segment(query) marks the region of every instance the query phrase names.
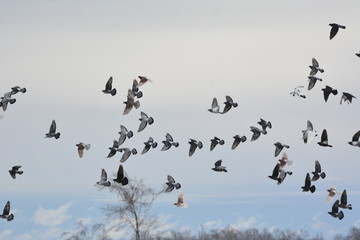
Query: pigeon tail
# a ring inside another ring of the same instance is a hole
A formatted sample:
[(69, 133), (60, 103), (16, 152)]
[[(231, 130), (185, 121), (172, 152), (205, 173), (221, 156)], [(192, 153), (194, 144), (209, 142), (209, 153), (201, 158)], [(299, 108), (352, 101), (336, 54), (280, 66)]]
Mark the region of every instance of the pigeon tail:
[(60, 132), (59, 132), (54, 135), (55, 139), (58, 139), (60, 136)]
[(117, 92), (115, 88), (111, 90), (110, 93), (112, 96), (116, 95)]

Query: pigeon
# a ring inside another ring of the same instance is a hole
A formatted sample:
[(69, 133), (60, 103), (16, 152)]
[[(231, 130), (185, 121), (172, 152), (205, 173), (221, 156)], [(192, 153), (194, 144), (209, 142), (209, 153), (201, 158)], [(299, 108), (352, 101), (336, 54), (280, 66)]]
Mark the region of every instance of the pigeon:
[(337, 33), (339, 29), (340, 28), (344, 29), (346, 28), (345, 26), (334, 23), (330, 23), (329, 26), (331, 26), (330, 35), (330, 40), (334, 38)]
[(275, 144), (274, 142), (275, 148), (275, 157), (277, 157), (283, 149), (285, 146), (285, 148), (289, 148), (289, 146), (285, 144), (279, 143), (281, 142), (276, 142)]
[(329, 203), (335, 196), (338, 192), (336, 192), (336, 188), (334, 187), (330, 187), (330, 189), (326, 190), (329, 192), (327, 197), (325, 201), (325, 203)]
[(242, 136), (236, 135), (232, 138), (234, 138), (234, 141), (231, 148), (233, 151), (241, 142), (245, 142), (247, 140), (246, 136)]
[(274, 180), (278, 181), (279, 177), (278, 178), (280, 170), (279, 167), (280, 169), (280, 165), (281, 164), (277, 163), (274, 168), (271, 176), (268, 176), (269, 178)]
[(171, 192), (174, 188), (178, 189), (181, 188), (181, 184), (180, 183), (176, 183), (173, 177), (169, 175), (167, 175), (167, 178), (168, 182), (166, 183), (167, 187), (165, 190), (165, 192)]
[(292, 175), (292, 172), (281, 170), (280, 169), (279, 176), (277, 179), (277, 185), (279, 185), (283, 182), (287, 175)]
[(133, 149), (127, 148), (122, 148), (118, 151), (123, 152), (124, 152), (120, 160), (121, 163), (125, 162), (131, 155), (131, 154), (133, 155), (137, 154), (137, 151), (134, 147)]
[(13, 104), (17, 101), (16, 100), (15, 98), (11, 98), (11, 92), (7, 92), (9, 93), (5, 93), (3, 98), (2, 96), (1, 99), (0, 104), (4, 112), (7, 110), (8, 103)]
[(238, 106), (238, 103), (235, 103), (231, 97), (230, 96), (226, 96), (226, 102), (224, 102), (225, 106), (222, 113), (223, 113), (223, 114), (228, 112), (233, 106), (234, 108)]
[(178, 197), (178, 199), (176, 203), (173, 204), (177, 207), (188, 208), (188, 204), (184, 203), (183, 193), (181, 192), (179, 192)]
[(137, 109), (140, 107), (140, 103), (137, 99), (137, 101), (135, 101), (135, 96), (132, 90), (130, 88), (128, 91), (127, 100), (128, 101), (122, 102), (126, 105), (124, 110), (123, 115), (125, 115), (129, 113), (133, 108), (134, 106), (136, 110)]
[(292, 164), (292, 161), (288, 159), (288, 157), (286, 153), (284, 151), (282, 158), (278, 160), (280, 165), (279, 168), (279, 170), (283, 170), (283, 169), (287, 164), (288, 166)]
[(339, 207), (342, 208), (352, 210), (352, 205), (347, 203), (347, 194), (346, 190), (343, 190), (342, 194), (341, 195)]
[(358, 131), (353, 135), (352, 139), (353, 140), (347, 143), (351, 145), (353, 146), (357, 146), (360, 147), (360, 143), (359, 139), (360, 135), (360, 130)]
[(337, 95), (338, 93), (339, 92), (335, 89), (329, 86), (326, 86), (326, 87), (322, 89), (324, 97), (325, 102), (327, 102), (328, 99), (330, 94)]
[(316, 160), (315, 163), (315, 170), (316, 171), (312, 172), (313, 176), (311, 180), (311, 181), (315, 181), (319, 179), (321, 177), (323, 180), (326, 176), (325, 172), (322, 172), (321, 167), (321, 166), (318, 160)]
[(306, 192), (311, 191), (309, 192), (314, 193), (316, 189), (314, 185), (311, 185), (311, 182), (310, 175), (308, 172), (305, 179), (305, 185), (302, 187), (300, 188), (304, 189), (301, 191)]
[(57, 132), (56, 134), (56, 124), (55, 120), (52, 120), (51, 127), (50, 125), (49, 133), (46, 133), (45, 137), (48, 138), (50, 138), (55, 137), (53, 138), (58, 139), (60, 136), (60, 132)]
[(127, 139), (125, 138), (129, 138), (133, 137), (133, 132), (130, 130), (129, 132), (126, 127), (122, 125), (120, 125), (120, 132), (117, 132), (120, 134), (118, 142), (118, 146), (119, 146), (124, 143), (124, 141)]
[(189, 157), (191, 157), (194, 153), (196, 149), (197, 148), (202, 149), (203, 145), (201, 141), (193, 140), (195, 139), (190, 139), (190, 141), (188, 142), (190, 145), (189, 153)]
[(343, 92), (343, 94), (340, 101), (340, 104), (342, 104), (342, 102), (347, 102), (348, 104), (352, 103), (352, 99), (355, 98), (356, 100), (356, 97), (349, 93)]
[(27, 91), (26, 88), (21, 88), (18, 86), (13, 87), (11, 89), (11, 93), (9, 94), (14, 95), (18, 93), (18, 92), (25, 93)]
[(289, 93), (294, 97), (297, 96), (305, 99), (306, 97), (305, 95), (301, 94), (299, 88), (304, 88), (304, 86), (299, 86), (295, 87), (293, 91)]
[(333, 205), (332, 208), (331, 212), (328, 212), (328, 215), (329, 213), (332, 217), (337, 218), (340, 220), (343, 219), (344, 215), (342, 211), (339, 212), (338, 207), (339, 209), (339, 200), (336, 200)]
[(151, 117), (147, 117), (149, 116), (145, 113), (143, 112), (139, 113), (141, 114), (141, 118), (139, 120), (141, 121), (140, 125), (138, 129), (138, 132), (141, 132), (147, 125), (148, 124), (150, 125), (154, 123), (154, 119)]
[(86, 144), (82, 142), (78, 142), (80, 143), (76, 144), (78, 152), (79, 157), (82, 158), (83, 156), (84, 149), (87, 150), (89, 150), (91, 146), (90, 144)]
[(109, 153), (107, 157), (108, 158), (113, 157), (118, 151), (120, 152), (118, 141), (114, 140), (113, 142), (113, 146), (111, 147), (109, 147), (110, 152)]
[(14, 219), (14, 215), (12, 214), (10, 214), (10, 201), (7, 201), (7, 202), (3, 210), (3, 214), (0, 215), (0, 218), (7, 219), (7, 221), (12, 221)]
[(307, 128), (306, 130), (302, 130), (303, 135), (302, 138), (305, 144), (306, 143), (307, 143), (309, 139), (310, 133), (315, 133), (315, 138), (317, 135), (316, 131), (313, 130), (313, 126), (311, 122), (308, 119), (307, 124)]
[(9, 172), (10, 174), (13, 179), (16, 179), (16, 174), (20, 174), (19, 175), (23, 174), (23, 171), (19, 171), (19, 168), (21, 168), (21, 166), (13, 166), (11, 170), (9, 170)]
[(263, 130), (253, 126), (251, 126), (250, 129), (253, 133), (252, 137), (250, 141), (254, 141), (258, 139), (261, 134), (261, 133), (265, 135), (266, 133), (267, 135), (267, 131), (265, 130)]
[(150, 150), (150, 148), (156, 148), (157, 146), (157, 142), (154, 142), (153, 138), (151, 137), (150, 136), (147, 142), (144, 142), (145, 146), (142, 152), (140, 153), (143, 154), (144, 154)]
[(101, 175), (100, 181), (99, 181), (95, 184), (102, 186), (109, 186), (111, 185), (110, 181), (107, 181), (107, 174), (105, 170), (103, 169), (102, 168)]
[(211, 142), (210, 147), (210, 151), (212, 151), (218, 144), (220, 145), (224, 145), (225, 141), (215, 136), (214, 138), (210, 140)]
[(106, 94), (111, 94), (113, 96), (115, 95), (117, 91), (116, 90), (115, 88), (112, 88), (112, 84), (113, 80), (112, 75), (108, 80), (105, 86), (105, 89), (101, 91)]
[(221, 114), (219, 105), (218, 104), (217, 99), (215, 98), (213, 98), (212, 104), (210, 109), (207, 110), (212, 113), (216, 113)]
[(309, 77), (308, 75), (309, 82), (308, 86), (308, 90), (311, 90), (315, 85), (317, 81), (322, 81), (322, 79), (312, 75), (310, 75)]
[(266, 135), (266, 129), (267, 127), (271, 129), (272, 127), (272, 125), (270, 121), (266, 121), (266, 120), (260, 118), (260, 121), (257, 123), (262, 126), (263, 131), (265, 131), (264, 135), (265, 133)]
[(166, 140), (161, 142), (164, 144), (161, 150), (161, 151), (165, 151), (169, 149), (171, 146), (178, 147), (179, 145), (179, 143), (178, 142), (174, 142), (172, 137), (168, 132), (165, 136)]
[(144, 95), (143, 94), (140, 90), (139, 92), (138, 84), (139, 85), (137, 80), (135, 78), (133, 81), (132, 89), (131, 89), (135, 97), (140, 98)]
[(309, 75), (314, 76), (318, 71), (322, 73), (325, 71), (323, 69), (319, 67), (319, 64), (315, 58), (312, 58), (312, 65), (309, 66), (311, 70)]
[(354, 54), (358, 57), (360, 57), (360, 53), (356, 53)]
[(113, 181), (123, 185), (123, 186), (128, 184), (128, 179), (124, 174), (124, 170), (122, 165), (120, 164), (117, 174), (117, 178), (115, 179), (113, 179)]
[(226, 167), (221, 165), (222, 161), (221, 159), (215, 162), (215, 167), (211, 169), (218, 172), (227, 172)]
[(138, 86), (139, 87), (146, 83), (147, 82), (152, 82), (152, 80), (146, 77), (142, 76), (138, 76), (138, 77), (140, 80)]
[(321, 141), (317, 143), (321, 146), (326, 147), (332, 147), (332, 145), (329, 145), (328, 142), (328, 138), (326, 129), (324, 129), (321, 135)]

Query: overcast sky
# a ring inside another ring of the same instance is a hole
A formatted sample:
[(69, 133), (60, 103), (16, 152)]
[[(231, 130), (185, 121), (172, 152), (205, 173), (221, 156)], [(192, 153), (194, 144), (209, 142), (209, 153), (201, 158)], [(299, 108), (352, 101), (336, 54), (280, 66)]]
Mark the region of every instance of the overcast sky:
[[(154, 205), (154, 213), (163, 216), (167, 227), (178, 230), (189, 229), (196, 232), (202, 223), (208, 229), (228, 226), (306, 230), (313, 234), (320, 233), (326, 238), (335, 233), (345, 233), (350, 226), (360, 226), (360, 213), (356, 204), (360, 199), (359, 176), (358, 172), (360, 149), (347, 143), (359, 129), (359, 99), (354, 99), (352, 104), (340, 104), (341, 92), (348, 92), (360, 98), (360, 59), (354, 55), (360, 51), (360, 21), (358, 13), (360, 5), (358, 1), (287, 1), (280, 0), (218, 1), (209, 0), (189, 1), (2, 1), (0, 11), (0, 27), (1, 31), (0, 58), (1, 71), (0, 94), (4, 94), (16, 85), (27, 88), (27, 93), (15, 95), (17, 102), (1, 113), (0, 137), (2, 167), (0, 195), (0, 206), (10, 199), (15, 218), (12, 222), (3, 221), (0, 226), (0, 239), (58, 239), (61, 232), (70, 229), (77, 220), (104, 221), (100, 208), (109, 202), (117, 200), (113, 192), (99, 191), (94, 185), (99, 179), (103, 167), (111, 179), (117, 170), (121, 154), (106, 158), (113, 140), (117, 139), (121, 124), (134, 132), (134, 136), (122, 145), (140, 150), (151, 135), (160, 145), (146, 154), (131, 156), (124, 164), (126, 175), (143, 179), (148, 185), (159, 190), (164, 186), (168, 173), (182, 184), (185, 200), (190, 206), (187, 210), (172, 207), (179, 191), (163, 194)], [(279, 186), (266, 176), (271, 174), (278, 158), (274, 157), (274, 145), (277, 141), (290, 145), (285, 151), (294, 163), (287, 169), (294, 172)], [(354, 205), (353, 211), (344, 210), (345, 218), (340, 221), (327, 214), (333, 202), (325, 204), (327, 189), (332, 186), (348, 192), (348, 201)], [(138, 75), (146, 76), (154, 81), (142, 86), (141, 107), (122, 116), (127, 92)], [(314, 194), (301, 192), (306, 173), (313, 171), (315, 160), (319, 160), (328, 177), (315, 183), (317, 189)], [(300, 140), (308, 119), (319, 134), (326, 128), (332, 148), (324, 148), (317, 145), (319, 137), (306, 144)], [(217, 98), (222, 109), (226, 94), (230, 96), (240, 105), (222, 116), (208, 113), (213, 97)], [(306, 90), (311, 61), (314, 56), (325, 71), (317, 74), (323, 79), (311, 91)], [(261, 117), (271, 122), (274, 127), (251, 143), (250, 126), (256, 126)], [(156, 119), (154, 124), (137, 134), (141, 110)], [(54, 118), (61, 136), (58, 140), (43, 138)], [(189, 137), (202, 141), (205, 148), (196, 151), (192, 157), (188, 157)], [(167, 132), (181, 145), (164, 152), (160, 151)], [(111, 75), (118, 93), (114, 96), (102, 94), (106, 82)], [(328, 85), (340, 91), (325, 104), (321, 89)], [(332, 21), (346, 26), (333, 40), (328, 40)], [(74, 145), (81, 141), (92, 145), (80, 160)], [(235, 134), (247, 135), (248, 141), (231, 150), (232, 139)], [(13, 165), (21, 165), (24, 174), (13, 180), (7, 172)], [(210, 152), (210, 139), (215, 136), (224, 139), (226, 143)], [(219, 158), (228, 169), (227, 173), (212, 172), (211, 168)], [(300, 84), (307, 99), (292, 97), (289, 93)]]

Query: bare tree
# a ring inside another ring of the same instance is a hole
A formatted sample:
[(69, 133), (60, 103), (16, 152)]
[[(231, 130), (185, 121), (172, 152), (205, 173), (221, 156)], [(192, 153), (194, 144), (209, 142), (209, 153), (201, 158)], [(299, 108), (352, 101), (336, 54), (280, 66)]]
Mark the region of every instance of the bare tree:
[(108, 235), (108, 231), (103, 224), (97, 223), (93, 224), (92, 226), (88, 225), (85, 225), (83, 221), (81, 221), (81, 220), (77, 222), (77, 230), (73, 231), (68, 231), (64, 232), (61, 234), (61, 238), (66, 238), (63, 240), (112, 240)]
[(154, 201), (160, 194), (164, 192), (163, 190), (157, 192), (152, 188), (144, 184), (143, 179), (132, 178), (134, 179), (129, 179), (129, 183), (124, 186), (121, 184), (114, 183), (106, 188), (117, 193), (119, 202), (114, 204), (108, 204), (103, 209), (106, 215), (116, 221), (116, 225), (113, 227), (117, 230), (129, 229), (133, 232), (135, 240), (150, 239), (153, 233), (160, 229), (160, 217), (155, 217), (150, 214), (150, 209)]

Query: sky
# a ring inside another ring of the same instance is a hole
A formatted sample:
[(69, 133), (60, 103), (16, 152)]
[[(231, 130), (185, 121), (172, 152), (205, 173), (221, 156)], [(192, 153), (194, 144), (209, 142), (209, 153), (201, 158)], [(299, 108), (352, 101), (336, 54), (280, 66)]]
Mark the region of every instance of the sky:
[[(360, 86), (358, 79), (360, 59), (354, 55), (360, 51), (359, 1), (315, 1), (254, 0), (234, 1), (229, 0), (169, 1), (53, 1), (32, 0), (28, 1), (2, 1), (0, 11), (0, 27), (2, 34), (0, 49), (1, 80), (0, 85), (1, 96), (17, 85), (27, 88), (27, 93), (14, 95), (17, 101), (4, 112), (0, 112), (0, 138), (2, 166), (0, 197), (0, 205), (10, 201), (15, 218), (12, 222), (1, 221), (0, 239), (58, 239), (62, 232), (73, 228), (74, 224), (81, 219), (87, 222), (106, 222), (101, 207), (118, 200), (114, 193), (99, 190), (93, 185), (99, 180), (102, 167), (107, 171), (110, 179), (116, 173), (121, 155), (107, 159), (108, 150), (123, 125), (134, 132), (134, 137), (126, 141), (122, 146), (142, 150), (145, 141), (151, 136), (160, 145), (143, 155), (139, 154), (130, 157), (123, 165), (127, 176), (145, 179), (145, 183), (158, 190), (164, 187), (167, 175), (173, 176), (182, 186), (187, 209), (174, 208), (178, 191), (160, 195), (153, 207), (153, 214), (163, 216), (165, 229), (198, 231), (201, 226), (207, 229), (226, 227), (305, 230), (314, 235), (318, 233), (329, 239), (336, 233), (346, 233), (350, 226), (360, 226), (360, 213), (356, 204), (360, 199), (359, 177), (358, 173), (360, 149), (347, 143), (360, 128), (358, 121), (359, 99), (354, 99), (352, 104), (340, 104), (341, 92), (349, 92), (358, 98)], [(293, 163), (287, 170), (294, 172), (280, 186), (268, 178), (280, 157), (274, 157), (274, 144), (278, 141), (290, 145), (285, 151)], [(353, 210), (344, 210), (345, 218), (340, 221), (327, 214), (333, 202), (325, 204), (327, 189), (335, 185), (338, 191), (347, 190), (349, 203), (353, 205)], [(144, 95), (140, 100), (141, 107), (123, 115), (127, 92), (135, 78), (140, 75), (154, 80), (140, 87)], [(313, 171), (315, 160), (319, 160), (328, 177), (314, 183), (317, 189), (313, 194), (301, 191), (306, 173)], [(324, 148), (316, 144), (320, 136), (305, 144), (300, 139), (309, 119), (319, 135), (326, 128), (332, 148)], [(207, 112), (213, 98), (217, 98), (222, 109), (227, 94), (240, 106), (221, 116)], [(317, 75), (323, 79), (310, 91), (306, 90), (312, 57), (316, 58), (325, 72)], [(250, 142), (251, 135), (250, 126), (257, 126), (260, 118), (271, 121), (273, 127), (256, 141)], [(154, 124), (137, 134), (141, 110), (154, 118)], [(170, 133), (181, 146), (165, 151), (160, 151), (166, 133)], [(61, 136), (58, 140), (44, 138), (54, 118)], [(192, 158), (188, 156), (190, 138), (202, 141), (205, 148), (196, 151)], [(321, 89), (327, 85), (336, 88), (340, 92), (325, 103)], [(105, 95), (102, 91), (111, 75), (117, 92), (115, 96)], [(237, 134), (247, 136), (248, 140), (231, 151), (232, 137)], [(13, 165), (21, 165), (24, 174), (13, 180), (7, 172)], [(75, 146), (79, 141), (92, 144), (80, 160)], [(329, 41), (330, 25), (334, 22), (345, 25), (333, 39)], [(302, 90), (307, 99), (292, 97), (289, 93), (298, 85), (306, 86)], [(210, 140), (215, 136), (225, 140), (225, 144), (209, 151)], [(211, 171), (215, 162), (221, 158), (228, 173)], [(112, 232), (114, 238), (127, 238), (126, 233)]]

